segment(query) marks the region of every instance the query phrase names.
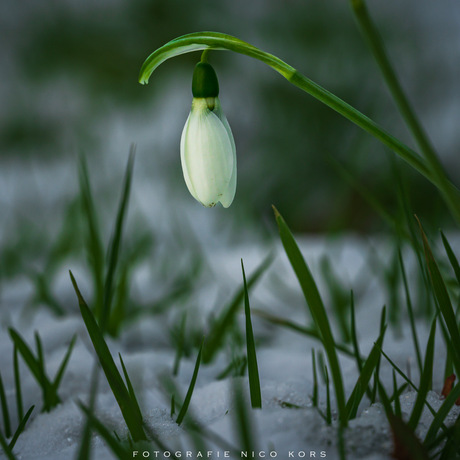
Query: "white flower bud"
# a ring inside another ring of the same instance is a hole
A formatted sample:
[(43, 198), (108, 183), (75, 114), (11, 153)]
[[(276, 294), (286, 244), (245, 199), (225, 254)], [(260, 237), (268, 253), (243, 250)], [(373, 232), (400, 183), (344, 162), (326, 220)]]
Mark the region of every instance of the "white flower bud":
[(233, 136), (229, 125), (222, 111), (218, 97), (194, 97), (191, 111), (183, 129), (180, 146), (182, 170), (187, 187), (194, 198), (206, 207), (215, 206), (219, 201), (226, 209), (232, 203), (236, 189), (236, 151)]

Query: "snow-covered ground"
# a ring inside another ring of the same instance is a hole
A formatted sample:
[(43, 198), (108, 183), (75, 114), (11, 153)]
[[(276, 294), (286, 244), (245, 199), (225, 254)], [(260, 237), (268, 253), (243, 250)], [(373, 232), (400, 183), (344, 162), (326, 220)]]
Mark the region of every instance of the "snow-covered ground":
[[(18, 458), (41, 460), (73, 458), (79, 445), (84, 418), (76, 402), (88, 400), (94, 353), (82, 319), (77, 312), (59, 320), (45, 310), (24, 314), (19, 298), (6, 302), (9, 293), (4, 291), (1, 314), (0, 366), (14, 425), (15, 403), (11, 341), (5, 330), (8, 325), (17, 328), (32, 347), (34, 331), (38, 331), (43, 341), (48, 375), (54, 375), (73, 335), (77, 332), (78, 338), (59, 392), (62, 403), (49, 413), (41, 413), (41, 392), (27, 368), (20, 366), (25, 408), (35, 403), (36, 408), (30, 422), (14, 448)], [(320, 349), (319, 343), (297, 333), (271, 325), (253, 313), (254, 330), (258, 343), (257, 352), (264, 409), (251, 412), (252, 425), (257, 443), (255, 458), (274, 457), (285, 459), (294, 456), (337, 458), (337, 423), (327, 426), (311, 403), (313, 384), (310, 348)], [(170, 397), (163, 385), (164, 375), (171, 375), (175, 352), (170, 343), (168, 332), (178, 316), (167, 312), (162, 315), (144, 318), (125, 329), (118, 340), (108, 340), (113, 357), (121, 353), (135, 388), (146, 423), (171, 451), (194, 458), (225, 458), (227, 448), (209, 441), (206, 452), (200, 452), (170, 416)], [(345, 237), (331, 242), (321, 238), (300, 239), (302, 250), (314, 273), (318, 275), (319, 260), (325, 253), (333, 260), (345, 286), (353, 287), (357, 294), (357, 332), (362, 353), (367, 354), (378, 335), (380, 311), (386, 297), (371, 271), (365, 268), (370, 247), (378, 248), (383, 258), (388, 251), (385, 242), (367, 242), (355, 237)], [(236, 382), (247, 390), (247, 377), (217, 380), (216, 376), (228, 365), (228, 356), (223, 352), (212, 364), (201, 366), (190, 409), (196, 420), (238, 449), (234, 395)], [(244, 259), (247, 273), (251, 272), (267, 254), (267, 245), (235, 245), (206, 254), (211, 265), (202, 286), (189, 301), (189, 327), (203, 322), (212, 309), (230, 299), (225, 293), (240, 286), (240, 258)], [(275, 245), (275, 260), (260, 282), (250, 292), (251, 308), (272, 313), (306, 325), (308, 316), (297, 282), (280, 245)], [(349, 459), (390, 459), (392, 450), (392, 437), (382, 406), (363, 400), (357, 418), (351, 421), (345, 433), (346, 447)], [(415, 356), (407, 322), (403, 324), (401, 337), (389, 330), (384, 343), (384, 351), (417, 382)], [(101, 371), (96, 413), (101, 420), (121, 437), (128, 433), (117, 404)], [(438, 336), (437, 340), (433, 389), (428, 398), (435, 410), (441, 405), (440, 392), (443, 382), (444, 348)], [(197, 350), (182, 360), (176, 382), (184, 395), (191, 379)], [(351, 392), (357, 378), (356, 365), (349, 359), (341, 360), (347, 395)], [(93, 437), (93, 459), (111, 459), (113, 455), (98, 435)], [(408, 390), (401, 397), (402, 412), (408, 417), (417, 394)], [(391, 367), (382, 360), (381, 379), (391, 389)], [(426, 409), (417, 432), (422, 436), (429, 426), (431, 416)], [(425, 323), (417, 323), (422, 350), (426, 344), (428, 332)], [(325, 411), (325, 385), (320, 383), (320, 407)], [(72, 293), (70, 282), (63, 277), (58, 288)], [(447, 420), (453, 421), (460, 411), (457, 406)], [(327, 300), (325, 287), (319, 282), (320, 289)], [(165, 459), (167, 452), (157, 456)]]

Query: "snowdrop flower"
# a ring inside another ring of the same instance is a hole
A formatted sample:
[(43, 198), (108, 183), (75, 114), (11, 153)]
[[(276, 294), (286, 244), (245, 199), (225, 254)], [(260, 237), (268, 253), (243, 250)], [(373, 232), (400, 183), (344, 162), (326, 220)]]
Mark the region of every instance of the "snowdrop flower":
[(219, 202), (226, 208), (230, 206), (234, 198), (236, 187), (236, 151), (232, 132), (225, 116), (222, 111), (218, 96), (219, 88), (216, 73), (209, 63), (201, 61), (195, 68), (192, 85), (193, 98), (191, 111), (183, 129), (180, 148), (182, 170), (187, 187), (194, 198), (206, 207), (213, 207)]

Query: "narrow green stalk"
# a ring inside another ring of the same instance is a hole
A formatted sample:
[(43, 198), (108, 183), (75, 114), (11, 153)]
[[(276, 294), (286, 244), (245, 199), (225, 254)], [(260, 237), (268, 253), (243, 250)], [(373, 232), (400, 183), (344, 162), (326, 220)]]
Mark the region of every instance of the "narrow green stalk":
[(203, 339), (197, 356), (193, 374), (190, 382), (188, 390), (180, 411), (176, 420), (176, 422), (179, 426), (181, 424), (187, 412), (193, 393), (197, 378), (201, 362), (201, 358), (203, 347), (204, 339)]
[(313, 407), (318, 407), (318, 381), (317, 376), (316, 359), (315, 350), (313, 349), (311, 350), (312, 358), (313, 382), (313, 393), (311, 398), (312, 400)]
[(5, 433), (6, 438), (9, 438), (11, 435), (11, 426), (9, 413), (6, 396), (2, 379), (1, 374), (0, 375), (0, 399), (3, 417), (3, 422)]
[[(380, 35), (369, 14), (364, 0), (350, 0), (352, 9), (362, 32), (380, 69), (386, 83), (401, 114), (419, 147), (431, 170), (439, 182), (443, 184), (441, 191), (445, 196), (447, 202), (452, 205), (452, 201), (458, 200), (458, 197), (449, 186), (446, 174), (437, 154), (402, 88), (395, 71), (391, 63)], [(457, 204), (452, 211), (457, 214), (459, 209)]]
[(347, 413), (345, 405), (345, 397), (342, 374), (330, 323), (328, 316), (315, 281), (305, 260), (289, 228), (284, 220), (275, 207), (273, 207), (281, 239), (287, 256), (299, 282), (312, 317), (319, 332), (321, 340), (325, 350), (331, 371), (334, 388), (336, 396), (340, 423), (345, 427), (347, 424)]
[(256, 352), (255, 343), (252, 326), (248, 290), (244, 268), (243, 260), (241, 260), (242, 271), (244, 284), (244, 304), (245, 308), (246, 330), (247, 357), (248, 365), (248, 375), (250, 391), (251, 402), (252, 408), (262, 408), (262, 402), (259, 376)]
[(16, 400), (18, 420), (22, 419), (24, 415), (23, 410), (22, 394), (19, 368), (18, 355), (18, 351), (16, 345), (14, 345), (13, 356), (13, 363), (15, 383), (16, 396)]
[(404, 264), (402, 257), (401, 251), (402, 250), (398, 249), (398, 254), (399, 260), (403, 281), (409, 318), (412, 336), (414, 346), (416, 353), (417, 362), (419, 369), (421, 375), (422, 372), (422, 361), (420, 349), (415, 325), (415, 321), (413, 311), (411, 298), (406, 275)]
[(353, 290), (351, 290), (350, 299), (350, 303), (351, 307), (350, 311), (351, 317), (351, 335), (354, 354), (356, 361), (359, 373), (361, 374), (363, 366), (358, 342), (356, 329), (355, 310), (354, 297)]

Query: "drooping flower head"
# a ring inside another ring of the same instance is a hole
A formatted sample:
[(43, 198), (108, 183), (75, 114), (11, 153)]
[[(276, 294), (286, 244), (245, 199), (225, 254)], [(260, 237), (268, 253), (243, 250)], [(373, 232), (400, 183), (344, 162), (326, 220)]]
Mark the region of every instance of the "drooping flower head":
[(183, 129), (180, 146), (182, 170), (187, 187), (194, 198), (206, 207), (213, 207), (219, 202), (226, 208), (230, 206), (234, 198), (236, 189), (236, 151), (233, 136), (226, 118), (222, 111), (218, 95), (220, 91), (216, 74), (210, 63), (200, 61), (196, 66), (193, 74), (192, 89), (193, 98), (191, 111)]

